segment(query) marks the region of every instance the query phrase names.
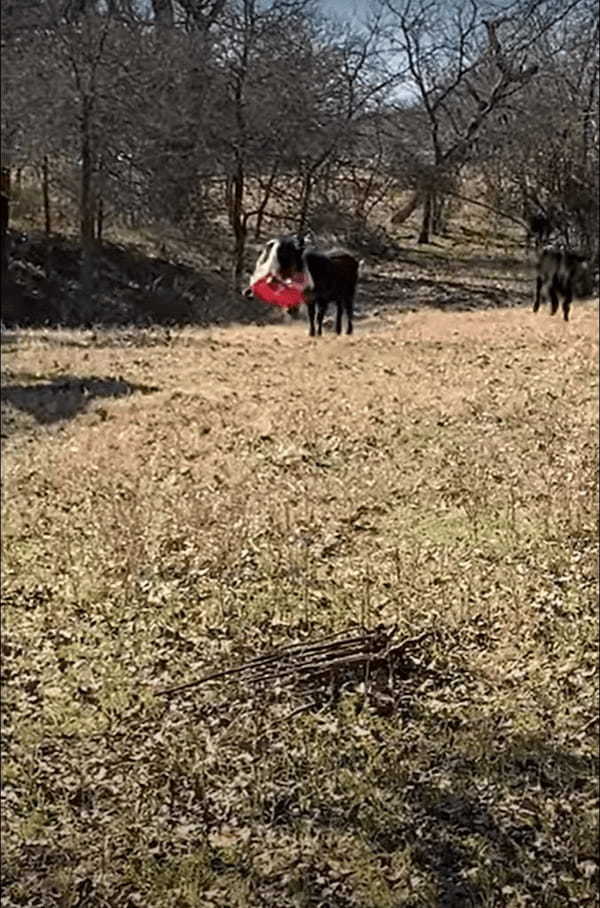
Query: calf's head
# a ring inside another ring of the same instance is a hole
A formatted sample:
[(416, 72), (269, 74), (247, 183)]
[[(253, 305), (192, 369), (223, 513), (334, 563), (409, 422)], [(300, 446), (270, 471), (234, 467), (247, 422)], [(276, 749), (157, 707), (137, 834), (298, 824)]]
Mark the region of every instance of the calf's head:
[(242, 292), (246, 298), (253, 298), (252, 285), (270, 275), (285, 280), (292, 277), (303, 269), (302, 252), (296, 237), (285, 237), (272, 240), (265, 244), (258, 257), (248, 287)]

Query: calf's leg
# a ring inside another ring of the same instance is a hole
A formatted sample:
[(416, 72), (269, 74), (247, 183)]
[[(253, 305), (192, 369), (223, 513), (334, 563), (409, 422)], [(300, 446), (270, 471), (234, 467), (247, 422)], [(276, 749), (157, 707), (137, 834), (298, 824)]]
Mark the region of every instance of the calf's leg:
[(324, 317), (326, 313), (327, 309), (327, 303), (322, 301), (323, 300), (318, 300), (317, 307), (317, 332), (318, 336), (322, 336), (322, 330)]
[(557, 311), (559, 306), (559, 302), (557, 290), (557, 285), (556, 280), (553, 280), (549, 290), (550, 299), (551, 303), (551, 315), (555, 315)]
[(342, 331), (342, 324), (343, 304), (343, 300), (336, 300), (336, 324), (335, 326), (337, 335), (340, 335)]
[(309, 319), (309, 337), (315, 337), (315, 309), (316, 309), (314, 292), (310, 289), (305, 289), (303, 293), (303, 297), (307, 307)]
[(542, 286), (543, 282), (541, 277), (537, 275), (536, 284), (536, 290), (534, 303), (533, 308), (533, 312), (537, 312), (539, 310), (541, 299), (541, 294)]
[(350, 335), (353, 333), (353, 300), (350, 296), (346, 301), (347, 328), (347, 334)]

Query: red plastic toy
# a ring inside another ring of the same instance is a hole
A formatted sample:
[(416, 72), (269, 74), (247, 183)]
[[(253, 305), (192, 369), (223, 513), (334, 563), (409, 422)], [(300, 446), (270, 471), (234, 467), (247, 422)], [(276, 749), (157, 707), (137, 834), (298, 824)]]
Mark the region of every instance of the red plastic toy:
[(304, 301), (303, 294), (303, 290), (305, 286), (305, 280), (302, 274), (298, 274), (288, 282), (282, 282), (269, 276), (262, 278), (254, 283), (251, 287), (254, 296), (263, 301), (284, 308), (293, 308), (298, 306)]

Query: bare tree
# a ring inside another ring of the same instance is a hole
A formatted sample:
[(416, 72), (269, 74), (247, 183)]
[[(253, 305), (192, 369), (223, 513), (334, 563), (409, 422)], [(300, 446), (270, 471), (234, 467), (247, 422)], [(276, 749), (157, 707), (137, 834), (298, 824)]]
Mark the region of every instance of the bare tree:
[[(305, 81), (301, 86), (296, 79), (296, 71), (308, 60), (305, 51), (310, 44), (310, 19), (305, 15), (309, 5), (306, 0), (296, 3), (276, 2), (265, 8), (254, 0), (240, 0), (230, 6), (218, 32), (217, 41), (224, 108), (214, 126), (213, 136), (225, 167), (227, 213), (233, 236), (233, 257), (232, 281), (239, 288), (243, 272), (248, 226), (252, 217), (263, 218), (278, 174), (286, 171), (295, 155), (301, 127), (295, 111), (303, 109)], [(290, 45), (295, 48), (294, 63), (290, 63)]]
[[(410, 190), (413, 195), (394, 215), (396, 222), (422, 206), (421, 242), (443, 226), (448, 200), (462, 195), (461, 179), (468, 171), (485, 180), (489, 195), (482, 203), (518, 220), (526, 203), (560, 209), (569, 234), (591, 248), (597, 236), (598, 165), (598, 15), (591, 0), (497, 0), (383, 0), (363, 28), (336, 26), (320, 15), (316, 0), (26, 0), (6, 7), (2, 23), (2, 106), (3, 166), (38, 174), (44, 229), (48, 238), (59, 220), (52, 205), (57, 198), (81, 238), (82, 314), (89, 310), (99, 247), (116, 223), (174, 233), (202, 250), (214, 235), (230, 237), (233, 285), (240, 286), (250, 229), (258, 240), (268, 224), (300, 232), (319, 223), (354, 236), (392, 192)], [(393, 92), (407, 78), (401, 95)]]
[(451, 5), (441, 0), (384, 0), (392, 30), (391, 47), (407, 63), (418, 107), (428, 127), (428, 144), (413, 162), (421, 178), (416, 188), (417, 196), (424, 206), (419, 242), (428, 242), (438, 191), (456, 184), (464, 165), (473, 161), (478, 142), (493, 119), (508, 108), (539, 73), (539, 64), (531, 55), (539, 40), (583, 0), (575, 0), (570, 5), (558, 4), (553, 0), (520, 0), (510, 5), (479, 4), (474, 0), (459, 0)]
[(589, 256), (595, 253), (598, 239), (599, 169), (598, 115), (599, 63), (597, 53), (598, 31), (598, 10), (583, 4), (574, 10), (562, 29), (547, 35), (535, 50), (541, 71), (531, 90), (514, 100), (505, 122), (496, 121), (479, 148), (479, 168), (485, 179), (491, 201), (527, 219), (531, 214), (542, 215), (553, 232), (567, 242), (580, 244)]

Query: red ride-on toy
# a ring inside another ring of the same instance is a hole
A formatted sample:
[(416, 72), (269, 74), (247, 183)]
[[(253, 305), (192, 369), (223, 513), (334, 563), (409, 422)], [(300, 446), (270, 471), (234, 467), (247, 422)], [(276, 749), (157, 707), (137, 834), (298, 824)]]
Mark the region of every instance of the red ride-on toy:
[(303, 294), (306, 284), (303, 274), (297, 274), (291, 279), (284, 281), (272, 275), (267, 276), (256, 281), (251, 287), (254, 296), (267, 303), (291, 310), (296, 310), (304, 300)]

